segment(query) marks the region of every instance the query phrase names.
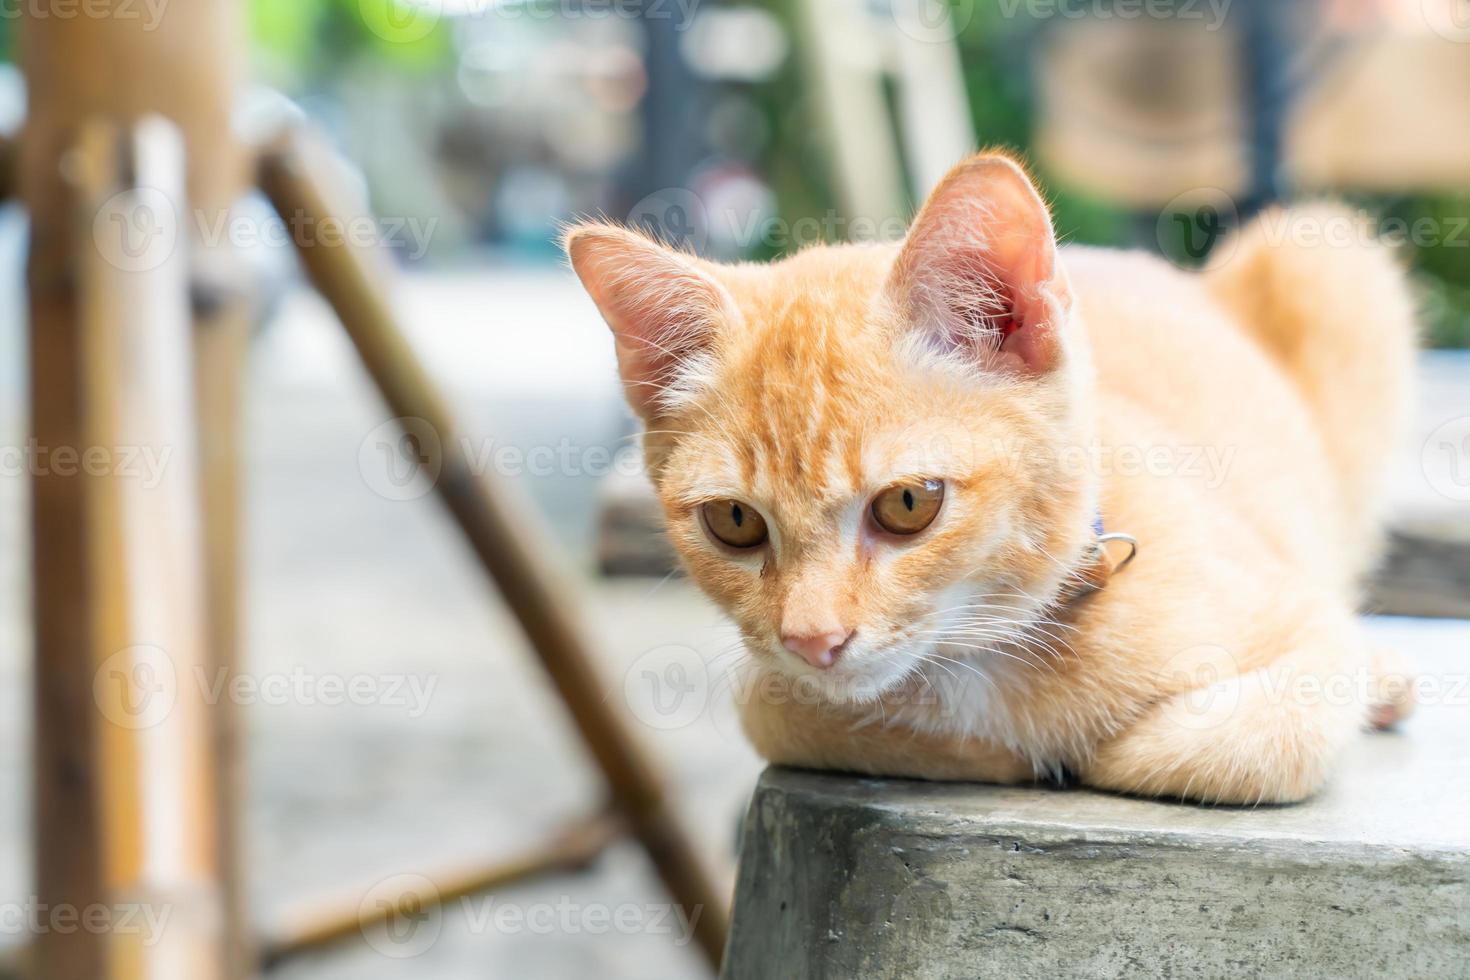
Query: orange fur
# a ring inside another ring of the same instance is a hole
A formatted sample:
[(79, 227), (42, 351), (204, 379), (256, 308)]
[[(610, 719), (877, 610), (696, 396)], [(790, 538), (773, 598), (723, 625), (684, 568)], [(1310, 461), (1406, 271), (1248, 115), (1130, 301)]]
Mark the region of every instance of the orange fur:
[[(1378, 476), (1409, 392), (1414, 323), (1403, 280), (1387, 250), (1371, 242), (1295, 244), (1249, 229), (1219, 268), (1189, 275), (1143, 254), (1054, 247), (1044, 205), (1014, 163), (983, 155), (960, 165), (931, 197), (904, 246), (815, 247), (768, 266), (720, 266), (672, 253), (611, 225), (583, 224), (567, 235), (573, 264), (613, 327), (629, 396), (648, 424), (644, 447), (674, 543), (693, 578), (740, 625), (754, 682), (739, 685), (746, 731), (770, 761), (892, 775), (1013, 782), (1068, 772), (1104, 789), (1223, 802), (1293, 801), (1315, 791), (1376, 700), (1364, 687), (1374, 663), (1353, 613), (1357, 582), (1375, 553)], [(911, 477), (944, 480), (946, 498), (936, 522), (910, 539), (874, 533), (866, 510), (875, 493)], [(1140, 539), (1141, 556), (1104, 591), (1073, 603), (1061, 599), (1092, 543), (1094, 514)], [(712, 539), (699, 518), (701, 504), (731, 497), (760, 510), (771, 540), (750, 552), (733, 552)], [(829, 621), (855, 632), (834, 665), (821, 670), (782, 648), (784, 634)], [(1296, 214), (1323, 221), (1339, 213), (1323, 207)]]

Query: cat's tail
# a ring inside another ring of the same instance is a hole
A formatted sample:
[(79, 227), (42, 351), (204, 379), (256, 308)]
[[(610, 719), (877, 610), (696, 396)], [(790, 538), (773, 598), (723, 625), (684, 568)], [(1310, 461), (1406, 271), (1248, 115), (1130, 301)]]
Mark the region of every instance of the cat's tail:
[(1208, 287), (1281, 366), (1301, 392), (1313, 412), (1342, 494), (1347, 531), (1362, 542), (1366, 560), (1376, 539), (1386, 459), (1409, 415), (1417, 334), (1415, 307), (1403, 269), (1388, 244), (1378, 239), (1367, 216), (1340, 204), (1316, 203), (1290, 209), (1269, 209), (1217, 249), (1205, 276)]

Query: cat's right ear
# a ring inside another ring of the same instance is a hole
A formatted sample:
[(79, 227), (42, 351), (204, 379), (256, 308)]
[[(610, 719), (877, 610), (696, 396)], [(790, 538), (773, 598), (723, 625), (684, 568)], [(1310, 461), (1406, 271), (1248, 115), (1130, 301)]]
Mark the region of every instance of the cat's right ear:
[(728, 291), (699, 267), (698, 261), (623, 228), (599, 222), (574, 225), (562, 239), (571, 264), (614, 334), (619, 369), (629, 403), (646, 422), (672, 407), (686, 390), (690, 364), (708, 351), (717, 328), (738, 316)]
[(917, 216), (892, 271), (888, 288), (919, 326), (923, 336), (942, 349), (962, 352), (997, 370), (1033, 377), (1048, 375), (1062, 362), (1065, 351), (1065, 327), (1073, 304), (1066, 277), (1058, 261), (1056, 241), (1048, 208), (1024, 170), (1007, 156), (993, 153), (978, 155), (957, 165), (937, 186)]

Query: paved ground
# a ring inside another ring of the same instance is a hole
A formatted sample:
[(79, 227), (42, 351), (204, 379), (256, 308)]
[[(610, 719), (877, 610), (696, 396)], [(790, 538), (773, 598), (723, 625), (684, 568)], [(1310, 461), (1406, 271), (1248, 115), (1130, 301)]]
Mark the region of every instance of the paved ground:
[[(404, 499), (376, 452), (377, 428), (388, 420), (323, 310), (311, 299), (297, 299), (252, 351), (249, 430), (247, 657), (252, 676), (289, 693), (262, 695), (249, 707), (253, 884), (263, 929), (270, 931), (331, 899), (358, 904), (377, 884), (400, 875), (462, 870), (493, 861), (598, 803), (599, 788), (562, 714), (512, 624), (432, 496)], [(497, 290), (451, 277), (404, 297), (424, 330), (418, 340), (455, 395), (476, 446), (512, 492), (532, 498), (590, 592), (590, 615), (605, 648), (609, 700), (625, 705), (624, 683), (639, 687), (643, 671), (665, 666), (639, 658), (674, 643), (710, 660), (731, 641), (718, 616), (685, 586), (650, 581), (603, 584), (590, 579), (590, 523), (602, 454), (625, 446), (626, 425), (608, 367), (605, 331), (559, 272), (534, 271), (501, 277)], [(561, 976), (648, 978), (699, 976), (700, 963), (636, 850), (624, 847), (607, 856), (592, 875), (554, 880), (449, 909), (438, 941), (411, 962), (413, 975), (435, 978)], [(24, 901), (29, 873), (25, 848), (28, 650), (23, 480), (0, 479), (0, 535), (21, 545), (0, 554), (0, 902)], [(728, 717), (685, 704), (676, 718), (649, 707), (639, 728), (661, 754), (711, 857), (731, 881), (736, 824), (759, 768)], [(403, 977), (405, 963), (360, 942), (289, 965), (278, 975), (294, 979)], [(366, 704), (335, 704), (316, 686), (339, 679), (367, 684)], [(0, 419), (5, 445), (22, 440), (18, 401), (11, 387)], [(493, 915), (506, 901), (531, 918), (520, 924)], [(507, 445), (525, 452), (524, 462), (495, 453)], [(18, 937), (0, 932), (0, 948)]]
[[(255, 677), (311, 686), (325, 678), (364, 678), (376, 694), (362, 705), (332, 705), (313, 692), (249, 706), (254, 890), (267, 931), (334, 893), (355, 904), (384, 879), (489, 861), (596, 801), (595, 783), (518, 637), (432, 498), (407, 499), (385, 468), (377, 428), (387, 420), (321, 308), (300, 298), (255, 347), (251, 369), (247, 655)], [(407, 292), (406, 302), (433, 370), (446, 378), (477, 444), (514, 491), (536, 499), (578, 569), (587, 567), (589, 520), (602, 449), (615, 449), (626, 432), (602, 327), (561, 272), (534, 271), (448, 278)], [(287, 966), (279, 975), (295, 980), (573, 976), (646, 978), (698, 976), (698, 961), (655, 907), (663, 898), (635, 852), (609, 854), (592, 875), (551, 881), (446, 912), (438, 939), (409, 965), (362, 941)], [(730, 631), (686, 584), (593, 584), (590, 606), (605, 645), (609, 699), (636, 707), (649, 741), (663, 754), (710, 854), (729, 868), (736, 821), (759, 768), (717, 698), (654, 702), (691, 649), (708, 662), (731, 645)], [(25, 797), (28, 632), (22, 546), (0, 552), (0, 902), (26, 894)], [(0, 532), (8, 542), (26, 541), (21, 480), (0, 479)], [(559, 456), (549, 472), (494, 452), (507, 445)], [(10, 383), (0, 424), (10, 445), (21, 431), (14, 385)], [(19, 355), (12, 337), (3, 337), (3, 360), (12, 380)], [(607, 928), (602, 917), (620, 912), (624, 928)]]

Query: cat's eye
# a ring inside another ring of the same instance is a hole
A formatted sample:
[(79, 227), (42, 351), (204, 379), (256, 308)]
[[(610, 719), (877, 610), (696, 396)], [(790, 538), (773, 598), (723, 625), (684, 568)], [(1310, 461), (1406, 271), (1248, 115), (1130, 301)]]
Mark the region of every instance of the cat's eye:
[(896, 535), (913, 535), (927, 528), (937, 515), (944, 497), (944, 484), (937, 480), (922, 480), (897, 485), (888, 488), (878, 494), (872, 502), (871, 511), (874, 520), (883, 530)]
[(732, 548), (749, 549), (764, 543), (769, 536), (766, 523), (759, 513), (747, 504), (734, 499), (722, 499), (703, 504), (701, 510), (703, 520), (710, 534), (719, 541)]

